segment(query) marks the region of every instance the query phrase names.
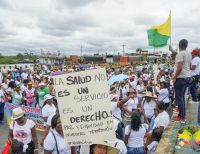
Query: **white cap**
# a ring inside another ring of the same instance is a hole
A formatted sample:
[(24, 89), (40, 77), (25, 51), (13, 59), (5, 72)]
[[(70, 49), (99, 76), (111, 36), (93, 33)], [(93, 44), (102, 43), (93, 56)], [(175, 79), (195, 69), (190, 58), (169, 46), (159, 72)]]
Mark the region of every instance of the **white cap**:
[(44, 101), (46, 101), (53, 98), (53, 96), (49, 94), (46, 94), (44, 97)]

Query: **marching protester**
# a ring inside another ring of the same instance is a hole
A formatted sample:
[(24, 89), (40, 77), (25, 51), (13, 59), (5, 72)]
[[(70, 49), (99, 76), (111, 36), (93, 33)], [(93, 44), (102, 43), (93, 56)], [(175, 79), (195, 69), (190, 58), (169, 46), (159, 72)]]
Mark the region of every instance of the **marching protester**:
[(12, 94), (12, 103), (16, 105), (22, 105), (23, 103), (23, 96), (21, 91), (20, 90), (20, 86), (16, 86), (13, 93)]
[(63, 130), (62, 127), (60, 117), (59, 115), (54, 115), (53, 119), (52, 117), (51, 126), (52, 130), (50, 131), (49, 132), (45, 140), (44, 141), (44, 154), (76, 154), (76, 150), (75, 147), (71, 147), (65, 143), (64, 138)]
[(56, 112), (56, 108), (53, 103), (53, 96), (49, 95), (51, 94), (46, 94), (44, 97), (44, 103), (42, 109), (42, 114), (45, 124), (44, 122), (44, 126), (46, 126), (46, 124), (48, 117), (52, 115), (53, 113), (53, 116)]
[(154, 110), (156, 107), (156, 105), (155, 96), (152, 95), (154, 94), (150, 92), (146, 92), (146, 94), (143, 103), (142, 101), (142, 106), (143, 106), (145, 114), (148, 119), (149, 123), (151, 123), (151, 121), (154, 115)]
[(132, 114), (131, 124), (127, 126), (126, 125), (125, 132), (125, 137), (124, 141), (127, 146), (127, 154), (135, 154), (133, 153), (145, 154), (144, 143), (144, 137), (147, 131), (148, 127), (146, 124), (142, 124), (141, 122), (140, 115), (138, 111), (134, 111)]
[(27, 153), (25, 154), (38, 154), (38, 141), (36, 132), (35, 123), (31, 120), (26, 118), (25, 113), (22, 109), (23, 108), (19, 107), (14, 109), (13, 110), (12, 118), (13, 122), (11, 122), (9, 129), (9, 140), (12, 142), (13, 139), (17, 139), (16, 140), (23, 143), (23, 146), (28, 147), (23, 151)]
[(164, 79), (163, 82), (161, 79), (160, 84), (158, 88), (155, 84), (154, 86), (154, 90), (158, 97), (158, 101), (166, 103), (165, 104), (165, 111), (167, 109), (170, 104), (169, 91), (167, 85), (167, 84)]
[(43, 82), (42, 82), (38, 85), (39, 87), (39, 92), (38, 90), (39, 100), (39, 107), (42, 108), (44, 103), (44, 96), (47, 94), (49, 94), (49, 92), (48, 88), (47, 88), (45, 83)]
[(36, 93), (35, 89), (32, 85), (32, 84), (31, 80), (28, 84), (28, 86), (27, 91), (26, 89), (24, 93), (25, 97), (27, 106), (31, 107), (35, 107), (36, 105), (36, 99), (35, 98), (37, 94)]
[[(194, 72), (198, 67), (195, 62), (189, 66), (189, 60), (184, 59), (187, 55), (186, 51), (187, 44), (185, 40), (181, 40), (179, 44), (180, 52), (177, 56), (175, 63), (175, 73), (172, 79), (170, 76), (172, 71), (170, 67), (154, 64), (151, 69), (148, 65), (130, 66), (123, 66), (120, 68), (108, 68), (107, 70), (109, 79), (116, 75), (123, 73), (125, 77), (109, 85), (110, 89), (109, 97), (111, 106), (116, 139), (107, 140), (105, 145), (101, 144), (95, 144), (88, 146), (81, 146), (80, 151), (78, 147), (71, 147), (65, 144), (63, 132), (59, 115), (57, 107), (54, 103), (57, 102), (55, 87), (51, 73), (54, 73), (50, 66), (37, 66), (42, 68), (33, 71), (27, 68), (19, 68), (15, 65), (15, 70), (10, 69), (9, 75), (6, 73), (0, 86), (0, 110), (2, 103), (9, 102), (14, 105), (23, 105), (37, 110), (41, 112), (44, 122), (45, 130), (42, 134), (42, 139), (40, 143), (45, 154), (68, 154), (79, 152), (82, 154), (99, 154), (99, 152), (107, 154), (110, 152), (110, 147), (113, 147), (117, 149), (119, 154), (145, 153), (145, 150), (151, 153), (154, 153), (163, 132), (167, 128), (170, 121), (170, 118), (166, 110), (171, 104), (170, 94), (173, 93), (173, 85), (171, 79), (174, 83), (175, 93), (181, 95), (175, 97), (180, 110), (179, 119), (176, 119), (182, 121), (185, 117), (184, 102), (183, 100), (186, 86), (185, 82), (187, 82), (189, 76), (187, 70), (195, 67)], [(35, 154), (39, 152), (35, 127), (35, 123), (26, 117), (22, 109), (17, 108), (13, 110), (13, 117), (14, 121), (10, 125), (10, 130), (9, 137), (13, 142), (12, 149), (17, 149), (21, 150), (21, 145), (23, 145), (23, 151), (27, 154), (27, 149), (31, 152)], [(60, 67), (57, 71), (66, 73), (68, 69)], [(75, 70), (71, 68), (72, 72), (78, 71), (78, 66), (74, 66)], [(94, 69), (98, 68), (96, 65), (88, 69)], [(0, 123), (4, 116), (0, 114)], [(197, 53), (193, 51), (191, 55), (196, 55)], [(87, 70), (82, 68), (81, 70)]]

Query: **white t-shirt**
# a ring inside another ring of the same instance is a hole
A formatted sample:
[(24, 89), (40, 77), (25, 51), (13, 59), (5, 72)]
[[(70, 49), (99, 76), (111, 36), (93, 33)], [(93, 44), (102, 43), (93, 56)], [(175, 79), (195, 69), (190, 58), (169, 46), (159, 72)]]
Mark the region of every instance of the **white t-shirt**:
[(0, 72), (0, 85), (2, 83), (3, 77), (2, 72)]
[(158, 101), (163, 101), (165, 103), (169, 103), (170, 102), (169, 95), (169, 90), (166, 88), (161, 89), (157, 88), (158, 96)]
[(21, 76), (23, 79), (23, 80), (27, 79), (28, 75), (27, 73), (23, 72), (21, 75)]
[(14, 91), (12, 95), (13, 99), (13, 101), (12, 99), (13, 104), (21, 105), (22, 103), (22, 94), (20, 91), (18, 95), (18, 93)]
[(156, 105), (155, 101), (151, 99), (151, 101), (150, 102), (144, 101), (144, 102), (143, 106), (146, 117), (151, 118), (154, 114), (154, 110), (156, 106)]
[(187, 51), (181, 51), (176, 55), (175, 62), (174, 71), (175, 73), (178, 65), (178, 61), (179, 62), (183, 61), (183, 67), (181, 72), (178, 76), (177, 78), (186, 78), (191, 76), (190, 71), (190, 66), (192, 58), (191, 53)]
[(20, 88), (23, 93), (25, 91), (29, 88), (23, 85), (25, 84), (22, 84)]
[(195, 65), (197, 67), (193, 70), (191, 70), (191, 74), (192, 76), (199, 75), (200, 73), (200, 58), (198, 57), (196, 57), (192, 59), (191, 64), (191, 65)]
[(52, 105), (47, 104), (42, 108), (42, 116), (45, 117), (49, 117), (51, 115), (56, 113), (56, 108), (53, 103)]
[(107, 143), (109, 145), (112, 147), (114, 147), (118, 149), (119, 151), (119, 153), (117, 154), (126, 154), (127, 153), (127, 149), (125, 144), (122, 140), (116, 139), (114, 140), (108, 140)]
[[(56, 112), (56, 108), (53, 103), (51, 106), (48, 104), (46, 104), (42, 109), (42, 116), (44, 117), (48, 117), (53, 114), (54, 116)], [(46, 122), (44, 122), (44, 126), (46, 126)]]
[[(133, 148), (138, 147), (143, 147), (144, 145), (144, 136), (147, 131), (148, 127), (148, 125), (146, 124), (142, 124), (138, 131), (134, 131), (132, 130), (130, 125), (126, 126), (125, 131), (125, 135), (129, 135), (128, 142), (127, 146), (130, 147), (135, 147)], [(131, 134), (130, 132), (131, 130)]]
[(137, 95), (137, 97), (143, 97), (144, 94), (138, 91), (142, 91), (144, 88), (144, 86), (142, 85), (137, 85), (136, 89)]
[[(64, 137), (63, 137), (59, 134), (57, 132), (54, 128), (53, 130), (53, 134), (54, 132), (55, 138), (54, 139), (54, 135), (53, 137), (52, 131), (49, 131), (49, 132), (45, 140), (44, 141), (44, 149), (49, 151), (53, 151), (52, 154), (57, 154), (56, 146), (56, 142), (57, 141), (57, 144), (58, 150), (60, 154), (71, 154), (71, 149), (69, 145), (67, 144), (66, 146), (65, 142)], [(55, 139), (56, 137), (56, 140), (56, 141), (55, 142)]]
[(32, 137), (31, 130), (35, 125), (35, 124), (32, 120), (28, 119), (27, 118), (26, 124), (22, 126), (18, 125), (17, 122), (14, 122), (14, 130), (13, 127), (13, 123), (12, 121), (9, 128), (12, 130), (13, 130), (13, 135), (14, 139), (15, 139), (25, 144), (26, 145), (32, 141)]
[(166, 111), (162, 111), (164, 112), (159, 113), (156, 118), (155, 117), (153, 129), (156, 128), (160, 127), (161, 126), (165, 127), (163, 128), (166, 129), (168, 125), (170, 120), (169, 115)]
[(0, 103), (3, 103), (4, 101), (4, 93), (3, 89), (0, 89)]
[(54, 117), (55, 114), (51, 114), (48, 118), (46, 124), (46, 125), (51, 126), (51, 122), (53, 117)]
[(117, 118), (115, 119), (120, 119), (118, 120), (122, 121), (121, 112), (120, 108), (117, 106), (117, 102), (112, 101), (111, 103), (112, 107), (113, 116)]
[(125, 99), (127, 97), (126, 93), (127, 95), (127, 90), (124, 86), (123, 88), (120, 88), (117, 92), (117, 94), (120, 98), (121, 93), (122, 95), (122, 99)]
[(130, 82), (131, 87), (134, 89), (136, 89), (137, 84), (137, 80), (133, 80), (135, 81)]
[(131, 98), (124, 104), (127, 105), (127, 110), (128, 108), (131, 112), (133, 108), (134, 109), (137, 109), (138, 102), (138, 98), (136, 97), (133, 99)]
[(157, 147), (158, 143), (157, 141), (152, 141), (154, 142), (150, 143), (147, 147), (150, 154), (154, 154), (155, 151)]

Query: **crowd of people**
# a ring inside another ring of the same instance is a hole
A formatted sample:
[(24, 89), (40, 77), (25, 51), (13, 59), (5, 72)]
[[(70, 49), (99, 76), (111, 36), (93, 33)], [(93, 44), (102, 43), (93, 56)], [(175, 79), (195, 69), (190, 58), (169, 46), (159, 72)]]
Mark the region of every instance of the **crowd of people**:
[[(111, 147), (115, 147), (120, 154), (135, 154), (154, 153), (164, 131), (168, 127), (172, 114), (172, 105), (177, 106), (173, 111), (179, 113), (175, 121), (184, 123), (186, 119), (186, 111), (185, 94), (190, 92), (193, 103), (198, 103), (199, 96), (198, 88), (199, 84), (200, 66), (199, 50), (195, 49), (191, 52), (186, 50), (188, 44), (187, 40), (184, 39), (179, 42), (179, 51), (176, 56), (174, 67), (173, 64), (149, 64), (134, 66), (126, 66), (118, 68), (107, 68), (107, 74), (108, 80), (118, 74), (124, 74), (130, 77), (121, 81), (117, 81), (110, 85), (110, 101), (112, 108), (113, 118), (115, 129), (116, 139), (105, 142)], [(42, 146), (44, 150), (44, 154), (74, 154), (78, 153), (85, 154), (107, 154), (111, 149), (107, 146), (99, 144), (91, 145), (86, 145), (78, 147), (71, 147), (65, 144), (63, 132), (57, 104), (56, 95), (53, 82), (51, 66), (41, 65), (39, 69), (26, 67), (24, 68), (16, 66), (13, 68), (8, 68), (4, 67), (0, 68), (0, 123), (3, 124), (4, 120), (4, 104), (8, 102), (18, 105), (23, 105), (41, 109), (44, 122), (45, 129), (42, 140), (38, 142), (35, 125), (35, 122), (25, 116), (25, 112), (19, 107), (14, 109), (12, 117), (13, 121), (10, 125), (9, 130), (9, 140), (13, 142), (11, 153), (17, 153), (38, 154), (38, 146)], [(56, 71), (64, 72), (67, 70), (63, 67)], [(198, 119), (200, 125), (200, 106), (199, 104)], [(170, 45), (169, 49), (173, 54), (176, 52)], [(77, 71), (74, 66), (71, 71)]]

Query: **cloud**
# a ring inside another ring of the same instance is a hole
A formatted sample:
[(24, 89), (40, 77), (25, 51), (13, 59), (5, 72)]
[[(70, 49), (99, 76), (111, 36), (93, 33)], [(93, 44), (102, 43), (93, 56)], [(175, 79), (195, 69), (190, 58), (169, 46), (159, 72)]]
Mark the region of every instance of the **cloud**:
[(106, 0), (56, 0), (56, 4), (57, 2), (59, 7), (62, 6), (67, 6), (68, 8), (75, 7), (81, 7), (86, 6), (90, 4), (93, 4), (99, 2), (103, 2)]
[[(156, 0), (152, 1), (140, 0), (139, 2), (135, 0), (41, 0), (0, 0), (0, 51), (4, 54), (12, 54), (26, 50), (30, 50), (39, 53), (41, 48), (48, 51), (54, 51), (61, 50), (61, 52), (69, 55), (75, 53), (80, 54), (80, 46), (82, 45), (85, 53), (90, 53), (98, 51), (110, 53), (109, 51), (117, 53), (122, 51), (122, 44), (126, 44), (125, 51), (133, 51), (137, 48), (149, 49), (152, 48), (148, 46), (146, 30), (152, 26), (160, 24), (166, 20), (170, 10), (172, 11), (172, 45), (176, 47), (179, 40), (185, 37), (189, 42), (189, 50), (200, 45), (200, 22), (197, 21), (200, 17), (199, 0), (188, 1), (176, 0), (177, 1), (169, 0)], [(167, 51), (167, 47), (160, 49), (166, 51)]]

